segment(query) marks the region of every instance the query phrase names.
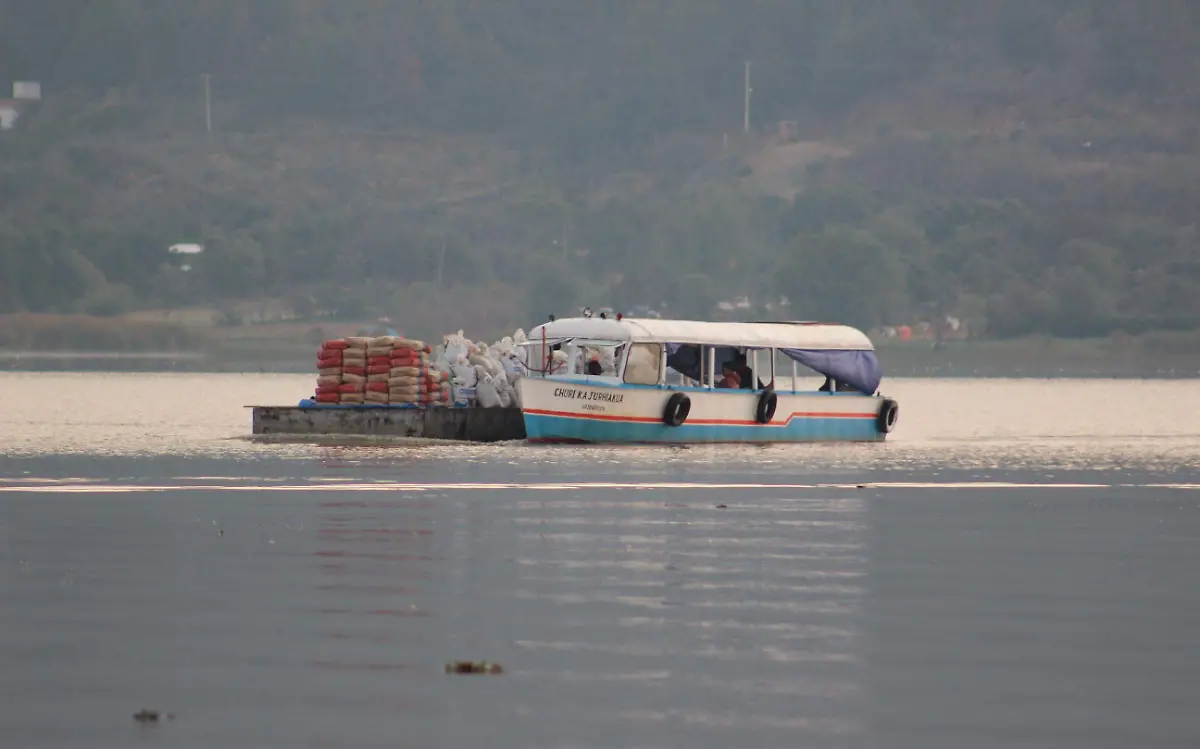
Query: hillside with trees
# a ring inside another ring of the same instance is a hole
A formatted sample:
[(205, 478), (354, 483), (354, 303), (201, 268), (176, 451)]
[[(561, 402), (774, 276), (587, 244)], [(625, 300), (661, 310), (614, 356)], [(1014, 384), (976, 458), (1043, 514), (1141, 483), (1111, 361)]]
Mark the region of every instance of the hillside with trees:
[[(753, 304), (744, 314), (844, 320), (862, 326), (896, 325), (952, 315), (969, 322), (973, 334), (997, 339), (1037, 334), (1078, 337), (1200, 328), (1199, 172), (1200, 7), (1191, 2), (856, 0), (651, 0), (592, 3), (539, 0), (338, 0), (96, 0), (82, 4), (0, 0), (0, 81), (40, 80), (44, 99), (0, 138), (0, 313), (117, 314), (198, 306), (218, 310), (229, 325), (253, 317), (307, 321), (393, 318), (428, 334), (459, 327), (503, 330), (581, 305), (647, 306), (675, 316), (711, 316), (715, 302), (746, 296)], [(181, 241), (206, 246), (186, 272), (165, 248)], [(751, 61), (751, 129), (743, 132), (745, 61)]]

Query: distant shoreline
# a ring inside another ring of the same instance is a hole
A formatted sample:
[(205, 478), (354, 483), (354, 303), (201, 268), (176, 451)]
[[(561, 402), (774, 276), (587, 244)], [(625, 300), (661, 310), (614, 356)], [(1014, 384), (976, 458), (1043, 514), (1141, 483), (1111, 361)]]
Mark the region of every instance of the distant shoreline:
[(199, 360), (209, 358), (204, 352), (116, 352), (94, 351), (6, 351), (0, 350), (0, 360), (7, 361), (38, 360), (178, 360)]

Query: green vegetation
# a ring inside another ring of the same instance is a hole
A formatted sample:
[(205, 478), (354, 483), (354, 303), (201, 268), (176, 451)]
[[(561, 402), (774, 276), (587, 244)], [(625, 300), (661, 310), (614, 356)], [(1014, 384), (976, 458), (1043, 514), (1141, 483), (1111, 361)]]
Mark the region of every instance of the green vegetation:
[(156, 320), (118, 320), (85, 315), (25, 314), (0, 315), (0, 350), (9, 350), (21, 352), (67, 350), (90, 352), (97, 351), (177, 351), (200, 348), (208, 344), (208, 337), (194, 328), (175, 322)]
[[(677, 316), (711, 316), (714, 302), (747, 296), (757, 304), (744, 315), (836, 319), (868, 327), (956, 316), (982, 337), (1091, 337), (1200, 329), (1200, 241), (1193, 214), (1200, 199), (1196, 44), (1200, 10), (1188, 0), (1123, 3), (1089, 0), (946, 3), (939, 0), (650, 0), (639, 2), (312, 0), (95, 0), (78, 7), (32, 0), (0, 0), (0, 81), (40, 79), (46, 99), (0, 138), (0, 312), (121, 316), (145, 310), (216, 309), (225, 340), (244, 327), (285, 319), (297, 330), (388, 316), (419, 336), (461, 327), (488, 336), (582, 305), (649, 306)], [(743, 60), (753, 60), (753, 131), (742, 133)], [(187, 271), (165, 248), (181, 241), (206, 245)], [(212, 93), (212, 134), (205, 130), (205, 74)]]

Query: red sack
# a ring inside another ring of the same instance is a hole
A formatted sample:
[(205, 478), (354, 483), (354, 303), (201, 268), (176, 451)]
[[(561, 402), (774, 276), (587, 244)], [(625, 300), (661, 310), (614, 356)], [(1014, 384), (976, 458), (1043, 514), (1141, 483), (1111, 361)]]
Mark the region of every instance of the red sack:
[(336, 403), (340, 402), (340, 396), (336, 393), (319, 393), (315, 395), (315, 400), (320, 403)]
[(318, 395), (329, 394), (333, 394), (335, 395), (340, 392), (341, 385), (323, 385), (317, 387), (315, 393)]
[(341, 339), (325, 340), (322, 345), (322, 348), (334, 350), (343, 350), (350, 347), (347, 341)]
[(366, 368), (367, 375), (384, 374), (388, 374), (390, 371), (390, 366), (387, 362), (383, 364), (372, 365)]
[(389, 384), (385, 381), (383, 382), (370, 382), (366, 383), (366, 390), (369, 392), (378, 392), (387, 393), (389, 390)]
[(367, 361), (368, 366), (377, 366), (381, 365), (386, 366), (390, 365), (390, 358), (386, 356), (378, 356), (374, 357), (369, 357)]
[(317, 359), (317, 369), (333, 368), (337, 368), (342, 366), (343, 361), (341, 356), (334, 357), (321, 357)]
[(365, 383), (347, 383), (339, 386), (339, 393), (350, 394), (363, 393), (365, 390)]
[(356, 366), (347, 366), (342, 368), (343, 374), (356, 375), (365, 377), (367, 375), (367, 371), (366, 367)]

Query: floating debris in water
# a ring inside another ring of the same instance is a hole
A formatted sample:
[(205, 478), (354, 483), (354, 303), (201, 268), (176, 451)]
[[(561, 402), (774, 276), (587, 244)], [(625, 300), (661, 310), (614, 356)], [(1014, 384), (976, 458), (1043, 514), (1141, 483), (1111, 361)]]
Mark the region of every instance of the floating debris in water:
[(725, 504), (717, 504), (716, 507), (718, 509), (727, 509), (727, 505)]
[(140, 723), (158, 723), (160, 719), (171, 720), (175, 717), (173, 713), (163, 713), (157, 710), (141, 709), (133, 715), (133, 719)]
[(491, 663), (487, 661), (453, 661), (445, 665), (445, 673), (450, 674), (499, 674), (503, 673), (503, 669), (499, 664)]

